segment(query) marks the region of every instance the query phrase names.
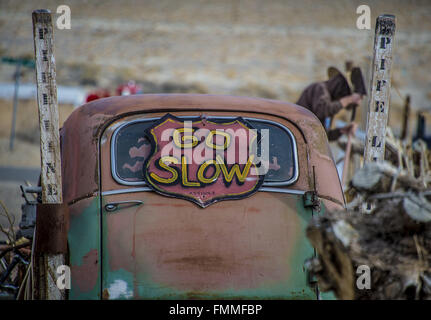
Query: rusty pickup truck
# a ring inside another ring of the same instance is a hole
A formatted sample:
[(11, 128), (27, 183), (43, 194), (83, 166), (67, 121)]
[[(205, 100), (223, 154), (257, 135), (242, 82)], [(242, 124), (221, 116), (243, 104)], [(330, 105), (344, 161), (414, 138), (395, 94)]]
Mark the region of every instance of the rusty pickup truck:
[[(66, 121), (61, 130), (61, 145), (63, 196), (70, 212), (67, 235), (68, 249), (67, 259), (71, 269), (71, 288), (67, 294), (70, 299), (318, 299), (318, 288), (307, 277), (306, 260), (315, 254), (305, 235), (305, 228), (313, 215), (322, 214), (325, 210), (343, 208), (345, 200), (329, 147), (325, 131), (318, 119), (309, 111), (294, 104), (272, 100), (240, 97), (184, 94), (158, 95), (149, 94), (106, 98), (94, 101), (77, 108)], [(240, 141), (244, 141), (249, 148), (240, 148)], [(254, 154), (250, 145), (257, 146)]]

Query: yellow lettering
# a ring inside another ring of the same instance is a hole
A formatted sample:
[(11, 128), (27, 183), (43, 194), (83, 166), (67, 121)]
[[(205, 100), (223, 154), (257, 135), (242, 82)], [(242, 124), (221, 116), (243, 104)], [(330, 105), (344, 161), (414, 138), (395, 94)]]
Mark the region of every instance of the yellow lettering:
[[(207, 160), (200, 166), (197, 175), (197, 177), (200, 182), (207, 184), (213, 183), (219, 177), (220, 173), (220, 167), (215, 160)], [(206, 178), (204, 175), (205, 169), (212, 164), (213, 164), (215, 168), (215, 171), (211, 178)]]
[[(176, 146), (183, 149), (196, 147), (195, 146), (200, 142), (196, 136), (192, 135), (193, 133), (193, 128), (178, 128), (180, 129), (175, 129), (173, 133), (173, 140)], [(193, 140), (190, 142), (184, 142), (187, 140)], [(181, 133), (185, 134), (181, 136)]]
[(175, 169), (170, 167), (168, 164), (169, 163), (179, 164), (178, 159), (175, 158), (170, 156), (165, 156), (159, 159), (159, 166), (172, 174), (172, 178), (165, 178), (157, 176), (155, 173), (151, 172), (150, 174), (151, 178), (160, 183), (165, 184), (170, 184), (176, 181), (178, 177), (178, 173)]
[[(208, 135), (205, 141), (206, 145), (210, 148), (218, 150), (225, 150), (229, 147), (230, 143), (231, 137), (228, 133), (220, 131), (215, 130), (211, 130)], [(213, 143), (213, 137), (217, 135), (220, 135), (224, 137), (224, 145), (218, 145)]]
[(248, 160), (243, 170), (243, 172), (241, 172), (239, 165), (240, 164), (235, 164), (231, 167), (230, 172), (227, 168), (222, 158), (218, 155), (216, 157), (217, 161), (220, 166), (225, 179), (228, 183), (230, 183), (235, 175), (237, 176), (239, 182), (245, 182), (245, 180), (249, 173), (252, 163), (254, 156), (255, 155), (251, 155)]
[(186, 157), (182, 156), (182, 184), (185, 186), (196, 187), (200, 187), (200, 183), (196, 182), (192, 182), (188, 181), (187, 164)]

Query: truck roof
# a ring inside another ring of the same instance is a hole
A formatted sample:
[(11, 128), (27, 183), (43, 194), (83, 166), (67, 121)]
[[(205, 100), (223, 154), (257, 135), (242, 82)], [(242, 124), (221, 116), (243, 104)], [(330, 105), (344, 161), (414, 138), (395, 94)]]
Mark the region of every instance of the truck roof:
[[(334, 165), (324, 129), (317, 117), (310, 111), (302, 107), (291, 103), (274, 100), (255, 98), (215, 95), (193, 94), (145, 94), (141, 95), (120, 96), (105, 98), (93, 101), (77, 108), (65, 122), (60, 132), (62, 147), (62, 169), (64, 200), (68, 203), (93, 195), (99, 191), (99, 143), (102, 132), (113, 122), (125, 116), (146, 113), (173, 113), (181, 111), (194, 111), (198, 113), (212, 112), (216, 111), (249, 113), (257, 117), (262, 114), (280, 117), (288, 121), (298, 128), (307, 144), (309, 156), (309, 167), (316, 166), (316, 186), (318, 193), (342, 203), (344, 202), (340, 189), (339, 179)], [(335, 178), (327, 180), (329, 176)]]

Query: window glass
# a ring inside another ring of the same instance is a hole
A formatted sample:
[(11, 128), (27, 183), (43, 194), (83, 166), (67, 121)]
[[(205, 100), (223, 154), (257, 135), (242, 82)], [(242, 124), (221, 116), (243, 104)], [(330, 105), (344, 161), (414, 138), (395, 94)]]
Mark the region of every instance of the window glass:
[(286, 130), (279, 126), (271, 123), (253, 120), (249, 120), (250, 124), (257, 130), (264, 129), (269, 129), (269, 169), (265, 177), (265, 182), (279, 182), (288, 181), (294, 177), (294, 172), (295, 166), (293, 150), (293, 142), (290, 136)]
[[(145, 134), (146, 129), (152, 126), (155, 121), (140, 121), (132, 122), (119, 128), (114, 135), (112, 146), (113, 162), (112, 173), (114, 177), (124, 183), (136, 183), (143, 182), (143, 165), (146, 158), (150, 155), (151, 149), (149, 140)], [(294, 142), (289, 132), (280, 125), (263, 120), (251, 119), (245, 119), (250, 123), (252, 127), (258, 130), (265, 129), (269, 129), (269, 169), (265, 177), (265, 183), (286, 182), (294, 178), (296, 169), (295, 165)], [(227, 119), (208, 118), (212, 121), (224, 121)]]

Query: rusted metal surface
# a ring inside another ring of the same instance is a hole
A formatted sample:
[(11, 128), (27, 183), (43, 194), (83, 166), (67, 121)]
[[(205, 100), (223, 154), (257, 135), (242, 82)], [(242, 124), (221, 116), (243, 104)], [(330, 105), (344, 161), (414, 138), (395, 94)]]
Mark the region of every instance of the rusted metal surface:
[[(320, 214), (327, 208), (340, 208), (344, 202), (340, 184), (327, 142), (324, 130), (317, 118), (304, 108), (279, 101), (233, 97), (198, 95), (147, 95), (143, 96), (117, 97), (98, 100), (77, 109), (66, 122), (62, 130), (63, 187), (65, 200), (70, 204), (70, 229), (68, 235), (72, 276), (70, 299), (176, 298), (282, 298), (315, 299), (315, 291), (307, 286), (304, 261), (313, 255), (313, 249), (306, 239), (304, 230), (313, 213), (313, 208), (305, 208), (303, 195), (259, 191), (247, 199), (218, 202), (204, 209), (191, 202), (176, 198), (168, 198), (154, 192), (128, 192), (129, 186), (120, 184), (112, 178), (110, 144), (114, 129), (125, 122), (144, 117), (160, 118), (170, 112), (175, 116), (209, 116), (250, 117), (274, 121), (288, 128), (296, 138), (299, 176), (292, 185), (276, 187), (280, 190), (302, 192), (315, 190), (322, 201)], [(131, 206), (120, 206), (116, 211), (107, 211), (104, 205), (121, 201), (140, 204)], [(313, 165), (315, 169), (315, 179), (313, 179)]]
[[(318, 195), (337, 200), (341, 205), (344, 201), (339, 180), (332, 158), (324, 129), (319, 121), (311, 112), (304, 108), (290, 103), (272, 100), (239, 97), (204, 95), (188, 95), (174, 94), (170, 95), (139, 95), (124, 97), (113, 97), (94, 101), (76, 109), (65, 123), (61, 131), (62, 141), (63, 178), (64, 183), (63, 188), (66, 203), (99, 190), (98, 161), (98, 141), (103, 130), (112, 122), (126, 115), (154, 113), (154, 116), (162, 116), (168, 112), (177, 115), (186, 113), (198, 116), (202, 114), (223, 114), (251, 116), (262, 118), (275, 117), (288, 123), (290, 128), (295, 128), (304, 139), (306, 148), (300, 152), (307, 153), (305, 160), (309, 168), (316, 165), (316, 184)], [(291, 188), (301, 186), (302, 191), (311, 188), (311, 180), (307, 182), (300, 179)], [(306, 177), (311, 175), (302, 174)]]
[(69, 251), (69, 261), (71, 269), (71, 289), (69, 295), (70, 299), (100, 299), (100, 280), (101, 272), (100, 263), (101, 259), (100, 254), (100, 198), (93, 196), (79, 201), (70, 206), (70, 226), (68, 235)]
[(64, 204), (38, 204), (37, 207), (36, 223), (35, 252), (39, 254), (46, 253), (46, 254), (67, 253), (67, 238), (69, 215), (68, 205)]
[[(305, 209), (302, 195), (285, 194), (259, 191), (250, 198), (216, 203), (204, 209), (178, 198), (167, 198), (152, 192), (143, 192), (102, 195), (102, 205), (119, 201), (143, 201), (142, 205), (102, 213), (103, 291), (109, 299), (144, 298), (282, 298), (314, 299), (316, 293), (306, 285), (306, 273), (303, 267), (304, 261), (315, 253), (305, 238), (304, 229), (312, 214), (312, 209)], [(299, 170), (300, 174), (297, 181), (291, 186), (279, 187), (285, 189), (311, 190), (314, 186), (309, 162), (307, 158), (307, 145), (301, 132), (291, 121), (272, 115), (252, 114), (256, 117), (277, 122), (291, 130), (297, 141)], [(120, 186), (111, 176), (110, 139), (115, 127), (143, 116), (136, 115), (120, 119), (107, 128), (101, 139), (101, 191), (125, 190), (131, 186)], [(251, 116), (246, 112), (211, 112), (204, 112), (208, 117), (216, 115), (225, 116)], [(196, 115), (196, 112), (176, 111), (175, 116)], [(336, 203), (327, 199), (323, 202), (339, 208)], [(324, 168), (325, 162), (321, 161), (322, 165), (315, 168), (316, 172)], [(145, 116), (160, 117), (165, 113), (156, 113)], [(330, 155), (320, 157), (332, 162)], [(321, 213), (326, 209), (323, 203)], [(328, 162), (328, 167), (335, 164)]]
[(306, 286), (306, 275), (303, 266), (305, 260), (313, 255), (313, 249), (304, 236), (304, 229), (312, 215), (311, 210), (303, 209), (301, 196), (261, 192), (245, 200), (219, 202), (203, 209), (194, 204), (184, 200), (164, 197), (152, 192), (105, 196), (104, 201), (141, 199), (145, 204), (139, 207), (121, 209), (113, 213), (103, 211), (103, 289), (107, 291), (111, 299), (129, 298), (283, 298), (315, 299), (314, 291)]

